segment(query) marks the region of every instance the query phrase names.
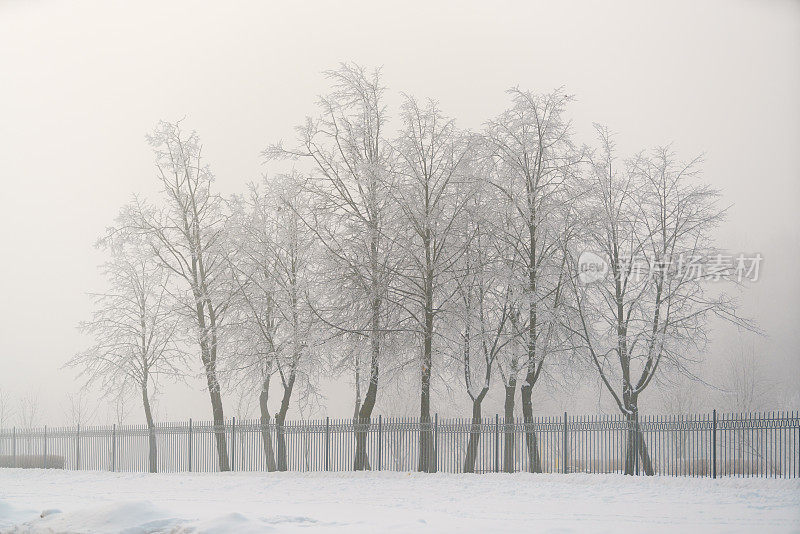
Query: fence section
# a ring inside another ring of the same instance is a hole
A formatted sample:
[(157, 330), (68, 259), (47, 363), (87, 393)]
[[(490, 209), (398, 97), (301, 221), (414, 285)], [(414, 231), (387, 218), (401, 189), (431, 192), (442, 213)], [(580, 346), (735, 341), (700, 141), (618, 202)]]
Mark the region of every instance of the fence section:
[(451, 473), (472, 472), (617, 473), (715, 477), (722, 476), (795, 478), (800, 476), (800, 412), (709, 414), (674, 416), (643, 415), (635, 419), (619, 415), (538, 417), (529, 422), (507, 421), (497, 416), (480, 420), (435, 418), (427, 423), (414, 418), (386, 418), (379, 416), (367, 422), (348, 419), (326, 419), (287, 422), (283, 425), (231, 419), (219, 427), (210, 422), (160, 423), (151, 430), (142, 425), (43, 428), (28, 430), (0, 428), (0, 467), (29, 467), (138, 472), (150, 471), (151, 431), (157, 472), (212, 472), (220, 470), (214, 434), (224, 432), (233, 471), (350, 471), (355, 467), (359, 436), (364, 440), (364, 465), (371, 470), (414, 471), (420, 468), (420, 432), (433, 434), (433, 470)]

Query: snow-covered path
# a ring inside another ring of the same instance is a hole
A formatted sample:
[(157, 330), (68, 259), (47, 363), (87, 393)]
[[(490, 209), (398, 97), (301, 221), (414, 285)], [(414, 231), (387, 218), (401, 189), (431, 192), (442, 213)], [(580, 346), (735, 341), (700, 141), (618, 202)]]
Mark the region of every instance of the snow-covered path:
[[(388, 473), (288, 473), (164, 474), (160, 475), (0, 469), (0, 532), (239, 532), (460, 532), (755, 532), (800, 532), (800, 484), (796, 481), (747, 479), (710, 479), (624, 477), (620, 475), (560, 475), (498, 474), (468, 475)], [(41, 513), (54, 508), (61, 512)]]

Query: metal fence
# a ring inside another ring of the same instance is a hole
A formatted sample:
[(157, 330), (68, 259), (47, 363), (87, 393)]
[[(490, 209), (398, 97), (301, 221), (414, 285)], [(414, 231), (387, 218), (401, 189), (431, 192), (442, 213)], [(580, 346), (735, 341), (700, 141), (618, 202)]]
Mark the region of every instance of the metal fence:
[[(211, 422), (160, 423), (154, 428), (158, 472), (211, 472), (219, 470), (214, 433), (225, 434), (232, 469), (238, 471), (264, 471), (276, 468), (276, 457), (282, 456), (286, 471), (346, 471), (354, 469), (357, 433), (366, 433), (366, 465), (371, 470), (412, 471), (419, 469), (419, 432), (430, 432), (433, 437), (434, 470), (451, 473), (471, 472), (621, 473), (626, 471), (626, 459), (633, 461), (630, 467), (633, 473), (646, 473), (644, 450), (651, 473), (660, 475), (717, 477), (722, 476), (795, 478), (800, 476), (800, 412), (721, 414), (715, 413), (679, 416), (640, 416), (637, 422), (618, 415), (538, 417), (531, 422), (507, 422), (498, 415), (475, 424), (469, 419), (448, 419), (435, 417), (428, 423), (415, 418), (374, 417), (370, 422), (355, 422), (351, 419), (328, 419), (286, 422), (284, 426), (232, 419), (217, 428)], [(0, 430), (0, 467), (41, 467), (69, 469), (144, 472), (149, 470), (149, 430), (143, 425), (103, 426)]]

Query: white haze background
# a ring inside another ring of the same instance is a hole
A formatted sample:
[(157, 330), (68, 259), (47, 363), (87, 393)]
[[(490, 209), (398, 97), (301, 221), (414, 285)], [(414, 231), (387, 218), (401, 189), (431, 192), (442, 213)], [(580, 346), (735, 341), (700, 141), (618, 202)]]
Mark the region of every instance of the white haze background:
[[(755, 318), (768, 336), (756, 339), (723, 325), (715, 326), (703, 373), (712, 382), (724, 372), (725, 360), (745, 347), (755, 352), (774, 408), (800, 406), (800, 281), (797, 274), (800, 257), (800, 2), (671, 2), (656, 6), (634, 2), (549, 4), (516, 2), (292, 3), (235, 2), (230, 4), (0, 1), (0, 385), (14, 400), (34, 392), (41, 398), (40, 423), (64, 423), (67, 395), (80, 389), (73, 372), (60, 366), (85, 344), (75, 326), (90, 314), (88, 291), (103, 288), (96, 266), (104, 260), (92, 244), (134, 192), (153, 198), (157, 192), (153, 156), (143, 137), (159, 121), (187, 117), (187, 126), (199, 132), (220, 193), (231, 194), (269, 170), (258, 156), (269, 143), (293, 137), (292, 128), (314, 109), (315, 97), (327, 88), (321, 72), (345, 61), (382, 67), (389, 90), (436, 98), (461, 127), (477, 129), (509, 103), (504, 91), (513, 85), (543, 93), (562, 85), (578, 99), (568, 110), (579, 142), (592, 142), (592, 121), (605, 123), (618, 134), (617, 145), (623, 154), (671, 141), (683, 158), (705, 151), (704, 180), (723, 191), (730, 215), (718, 233), (718, 243), (732, 251), (763, 254), (761, 279), (741, 295), (742, 314)], [(157, 409), (159, 420), (211, 416), (202, 380), (165, 388)], [(597, 411), (599, 385), (589, 377), (582, 395), (539, 392), (538, 411)], [(352, 393), (346, 384), (327, 386), (329, 415), (352, 414)], [(654, 390), (641, 401), (645, 412), (660, 408), (658, 394)], [(235, 395), (226, 395), (226, 415), (234, 415)], [(142, 420), (139, 407), (132, 402), (130, 419)], [(108, 421), (112, 415), (101, 407), (95, 418)], [(710, 409), (714, 395), (694, 408)]]

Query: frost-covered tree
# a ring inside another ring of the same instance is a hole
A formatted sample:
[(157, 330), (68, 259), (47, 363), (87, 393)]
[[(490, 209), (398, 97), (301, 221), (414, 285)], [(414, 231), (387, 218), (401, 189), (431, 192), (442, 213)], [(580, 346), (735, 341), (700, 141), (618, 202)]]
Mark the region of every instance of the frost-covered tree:
[(89, 424), (93, 421), (97, 408), (96, 404), (93, 406), (88, 393), (87, 388), (82, 388), (76, 394), (69, 393), (64, 404), (64, 410), (67, 422), (71, 426), (85, 426)]
[[(255, 378), (260, 391), (259, 402), (263, 427), (262, 434), (268, 469), (287, 470), (284, 424), (291, 402), (296, 399), (301, 406), (314, 402), (316, 377), (319, 364), (316, 358), (321, 337), (319, 326), (320, 321), (312, 307), (319, 291), (318, 243), (313, 230), (305, 223), (311, 214), (310, 195), (305, 186), (305, 177), (297, 173), (264, 179), (263, 191), (252, 184), (248, 198), (235, 200), (230, 234), (236, 242), (232, 250), (231, 263), (237, 294), (231, 310), (230, 331), (233, 368), (237, 370), (236, 375), (248, 382)], [(267, 426), (270, 420), (268, 409), (270, 382), (273, 376), (278, 377), (282, 390), (280, 406), (275, 415), (277, 435), (277, 463), (273, 456), (271, 439)]]
[(9, 427), (14, 416), (14, 412), (10, 394), (6, 390), (0, 389), (0, 429), (5, 429)]
[(18, 403), (16, 411), (17, 421), (19, 426), (24, 429), (30, 429), (35, 427), (39, 424), (40, 408), (39, 392), (29, 392), (17, 401)]
[(464, 472), (474, 472), (481, 436), (482, 404), (489, 391), (497, 358), (513, 338), (509, 325), (512, 286), (509, 266), (504, 262), (502, 241), (496, 239), (496, 192), (490, 188), (488, 181), (484, 181), (469, 201), (459, 223), (460, 244), (464, 249), (455, 266), (455, 301), (448, 311), (444, 334), (449, 339), (448, 350), (453, 353), (452, 362), (456, 375), (461, 377), (471, 404), (471, 428), (463, 465)]
[[(105, 396), (118, 399), (132, 391), (140, 394), (149, 436), (149, 471), (157, 471), (157, 447), (151, 401), (159, 381), (163, 378), (180, 376), (184, 363), (184, 355), (176, 343), (179, 322), (171, 296), (168, 291), (170, 272), (152, 258), (144, 244), (135, 240), (117, 239), (104, 245), (112, 257), (102, 268), (108, 286), (105, 292), (92, 294), (94, 308), (91, 319), (80, 324), (80, 331), (92, 337), (92, 346), (72, 358), (68, 365), (79, 369), (89, 385), (98, 386)], [(74, 424), (84, 424), (90, 412), (86, 396), (82, 393), (70, 398), (70, 414)]]
[(302, 176), (288, 175), (270, 183), (273, 194), (271, 200), (275, 221), (273, 242), (275, 293), (275, 308), (281, 319), (277, 329), (278, 341), (275, 364), (283, 391), (279, 408), (275, 415), (278, 445), (278, 470), (286, 470), (286, 446), (283, 428), (293, 393), (300, 388), (301, 392), (300, 402), (309, 402), (314, 392), (315, 373), (318, 368), (315, 359), (319, 334), (319, 319), (313, 307), (318, 291), (318, 267), (315, 261), (318, 247), (313, 230), (304, 222), (311, 216), (309, 195)]
[[(539, 95), (513, 88), (509, 93), (512, 99), (512, 106), (488, 124), (485, 137), (495, 168), (490, 179), (499, 192), (499, 214), (506, 222), (496, 225), (497, 237), (503, 244), (506, 259), (515, 279), (511, 320), (517, 345), (503, 360), (503, 376), (505, 384), (505, 425), (513, 424), (517, 382), (521, 378), (521, 402), (524, 421), (526, 425), (525, 438), (529, 469), (533, 472), (541, 472), (541, 463), (535, 434), (532, 429), (533, 408), (532, 393), (548, 359), (568, 347), (560, 328), (564, 293), (564, 249), (572, 231), (572, 219), (567, 208), (575, 194), (575, 184), (583, 152), (574, 147), (570, 137), (571, 124), (565, 117), (566, 107), (572, 98), (561, 90)], [(514, 437), (508, 425), (504, 455), (505, 470), (512, 470)]]
[(269, 396), (271, 380), (276, 368), (276, 361), (280, 344), (278, 338), (278, 329), (281, 319), (277, 306), (276, 258), (274, 241), (275, 225), (273, 206), (255, 184), (251, 186), (248, 196), (234, 198), (232, 205), (231, 233), (232, 245), (229, 260), (235, 283), (233, 288), (239, 294), (232, 302), (229, 335), (232, 340), (228, 374), (246, 389), (257, 387), (261, 426), (262, 442), (268, 472), (277, 470), (270, 428)]
[(412, 97), (406, 97), (402, 110), (402, 129), (394, 144), (398, 156), (396, 189), (393, 193), (408, 229), (408, 234), (398, 236), (405, 262), (402, 269), (402, 283), (395, 287), (408, 318), (409, 328), (419, 342), (419, 364), (421, 384), (420, 403), (420, 416), (422, 427), (419, 437), (419, 471), (436, 471), (430, 403), (438, 317), (454, 300), (455, 265), (464, 251), (464, 246), (458, 246), (457, 225), (473, 192), (474, 182), (469, 164), (472, 148), (471, 138), (458, 130), (453, 120), (444, 116), (435, 102), (429, 101), (422, 105)]
[(760, 352), (756, 350), (754, 339), (746, 340), (740, 339), (740, 347), (730, 358), (724, 362), (720, 374), (723, 397), (722, 401), (726, 409), (735, 412), (752, 412), (766, 409), (770, 406), (774, 406), (777, 400), (775, 391), (776, 387), (775, 381), (770, 378), (760, 359)]
[(214, 177), (203, 159), (202, 146), (197, 133), (185, 133), (180, 124), (161, 121), (147, 139), (154, 151), (157, 175), (162, 188), (162, 202), (151, 205), (140, 201), (135, 202), (121, 223), (127, 229), (134, 229), (149, 240), (151, 252), (161, 265), (171, 273), (171, 293), (179, 304), (179, 311), (193, 327), (193, 341), (198, 344), (211, 403), (219, 468), (223, 471), (230, 470), (224, 427), (224, 414), (220, 388), (219, 365), (225, 315), (233, 295), (225, 248), (226, 215), (223, 199), (212, 190)]
[[(639, 455), (644, 473), (653, 474), (653, 468), (639, 423), (639, 398), (660, 370), (670, 367), (681, 369), (692, 354), (705, 347), (708, 317), (717, 316), (748, 328), (750, 324), (736, 316), (732, 301), (719, 291), (710, 290), (707, 280), (715, 275), (707, 262), (715, 253), (711, 235), (725, 213), (717, 206), (719, 193), (699, 181), (699, 157), (684, 163), (666, 146), (624, 161), (617, 160), (611, 137), (605, 128), (597, 126), (600, 148), (592, 158), (587, 178), (585, 199), (578, 208), (585, 217), (583, 235), (569, 261), (572, 301), (577, 319), (571, 329), (620, 411), (629, 421), (625, 473), (633, 475)], [(606, 276), (588, 277), (581, 271), (579, 254), (587, 249), (602, 258), (608, 269)]]
[(308, 164), (311, 174), (307, 189), (312, 192), (315, 209), (306, 222), (313, 230), (323, 250), (325, 282), (330, 291), (315, 307), (317, 313), (338, 336), (342, 347), (342, 362), (354, 371), (356, 392), (355, 413), (361, 424), (356, 436), (354, 467), (358, 471), (368, 468), (366, 445), (367, 430), (377, 398), (380, 370), (387, 357), (387, 339), (394, 330), (395, 312), (388, 294), (396, 262), (392, 240), (387, 237), (387, 226), (393, 224), (390, 199), (391, 151), (383, 136), (387, 120), (380, 71), (369, 73), (355, 65), (341, 65), (339, 69), (325, 73), (332, 82), (332, 91), (320, 99), (318, 115), (307, 119), (297, 130), (297, 143), (290, 148), (277, 143), (263, 153), (269, 159), (298, 159)]

